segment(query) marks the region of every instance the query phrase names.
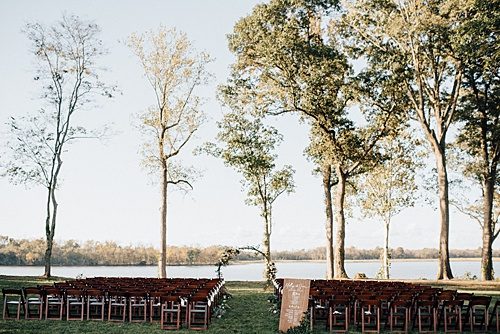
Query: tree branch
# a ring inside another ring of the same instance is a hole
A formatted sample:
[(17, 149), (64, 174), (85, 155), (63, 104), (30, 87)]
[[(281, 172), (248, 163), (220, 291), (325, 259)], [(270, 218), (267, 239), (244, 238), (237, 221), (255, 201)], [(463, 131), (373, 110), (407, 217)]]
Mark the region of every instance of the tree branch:
[(194, 189), (192, 185), (186, 180), (182, 179), (174, 181), (169, 180), (168, 179), (167, 184), (171, 184), (175, 185), (184, 184), (188, 185), (192, 190)]

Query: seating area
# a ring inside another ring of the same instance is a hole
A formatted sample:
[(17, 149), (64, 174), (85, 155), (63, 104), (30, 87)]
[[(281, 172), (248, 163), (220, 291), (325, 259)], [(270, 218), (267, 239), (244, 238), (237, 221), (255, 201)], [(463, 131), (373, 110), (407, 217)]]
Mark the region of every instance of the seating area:
[(213, 309), (219, 304), (223, 290), (224, 281), (220, 279), (206, 279), (174, 278), (166, 279), (144, 278), (96, 277), (94, 278), (80, 279), (34, 287), (26, 287), (17, 289), (7, 288), (2, 289), (3, 299), (3, 319), (23, 319), (81, 321), (85, 320), (96, 321), (137, 322), (158, 322), (162, 329), (178, 329), (182, 327), (203, 330), (209, 326)]
[[(500, 333), (500, 299), (493, 303), (491, 297), (485, 296), (479, 296), (469, 293), (460, 293), (455, 290), (451, 290), (404, 282), (390, 281), (319, 280), (311, 280), (309, 296), (309, 318), (311, 329), (321, 326), (334, 333), (347, 333), (351, 330), (367, 333), (393, 332), (406, 333), (412, 331), (422, 333), (434, 333), (438, 332), (449, 333), (476, 332), (485, 333)], [(275, 279), (274, 284), (276, 297), (281, 298), (283, 290), (283, 279)]]

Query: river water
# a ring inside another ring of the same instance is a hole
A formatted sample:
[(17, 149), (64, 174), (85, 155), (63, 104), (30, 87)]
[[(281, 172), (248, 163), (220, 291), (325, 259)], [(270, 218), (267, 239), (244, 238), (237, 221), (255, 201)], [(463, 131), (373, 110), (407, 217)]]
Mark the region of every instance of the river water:
[[(157, 277), (157, 266), (53, 266), (52, 275), (57, 276), (74, 278), (78, 276), (87, 277), (101, 277), (105, 276), (124, 277)], [(437, 272), (437, 260), (427, 260), (423, 261), (394, 261), (391, 265), (391, 278), (398, 279), (435, 279)], [(310, 262), (294, 261), (292, 262), (276, 262), (278, 277), (298, 278), (321, 279), (325, 278), (326, 268), (325, 262)], [(241, 264), (233, 264), (222, 268), (223, 277), (227, 280), (235, 280), (252, 281), (263, 280), (264, 265), (260, 263), (245, 263)], [(212, 265), (202, 266), (167, 266), (167, 276), (172, 277), (191, 277), (195, 278), (208, 277), (216, 277), (216, 267)], [(357, 272), (364, 273), (370, 278), (374, 278), (380, 267), (380, 262), (376, 261), (346, 261), (345, 266), (349, 277), (353, 277)], [(480, 276), (480, 260), (469, 261), (452, 261), (451, 265), (454, 276), (458, 278), (467, 274)], [(35, 266), (0, 266), (0, 275), (39, 276), (43, 274), (43, 267)], [(494, 265), (495, 273), (500, 274), (500, 264), (497, 260)]]

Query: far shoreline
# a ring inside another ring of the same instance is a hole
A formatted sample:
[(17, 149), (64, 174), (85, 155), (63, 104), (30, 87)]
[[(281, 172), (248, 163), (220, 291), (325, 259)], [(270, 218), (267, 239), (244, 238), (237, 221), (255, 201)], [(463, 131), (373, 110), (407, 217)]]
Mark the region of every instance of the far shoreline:
[[(85, 265), (52, 265), (52, 267), (153, 267), (158, 266), (155, 264), (146, 265), (144, 264), (116, 264), (112, 265), (108, 264), (87, 264)], [(326, 263), (326, 260), (275, 260), (274, 263)], [(391, 259), (390, 262), (424, 262), (437, 261), (437, 258), (424, 259), (420, 258), (410, 258), (406, 259)], [(217, 266), (217, 264), (209, 263), (202, 263), (184, 264), (167, 264), (168, 266), (173, 267), (185, 266), (187, 267), (210, 266)], [(476, 257), (474, 258), (450, 258), (450, 262), (481, 262), (481, 257)], [(380, 259), (358, 259), (354, 260), (350, 259), (345, 261), (345, 263), (377, 263), (381, 261)], [(232, 261), (227, 265), (239, 265), (260, 263), (264, 260), (249, 260), (247, 261)], [(10, 265), (0, 264), (0, 267), (43, 267), (43, 264), (37, 265)], [(500, 261), (500, 257), (493, 257), (494, 262)]]

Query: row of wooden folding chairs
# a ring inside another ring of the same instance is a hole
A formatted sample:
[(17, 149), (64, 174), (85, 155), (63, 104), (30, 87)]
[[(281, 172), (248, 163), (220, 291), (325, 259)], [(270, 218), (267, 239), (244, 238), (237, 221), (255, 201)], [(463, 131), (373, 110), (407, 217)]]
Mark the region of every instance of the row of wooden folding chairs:
[(172, 284), (148, 285), (148, 289), (155, 289), (155, 291), (148, 291), (144, 285), (130, 285), (126, 290), (123, 284), (115, 288), (111, 285), (87, 284), (83, 285), (81, 281), (76, 283), (71, 281), (57, 283), (53, 286), (42, 286), (34, 288), (14, 289), (3, 289), (4, 300), (3, 317), (19, 319), (22, 313), (26, 319), (56, 319), (62, 320), (64, 316), (68, 320), (86, 320), (131, 321), (160, 321), (163, 329), (178, 329), (183, 322), (191, 329), (207, 329), (212, 311), (219, 301), (223, 285), (222, 280), (197, 280), (197, 284)]
[(335, 295), (316, 295), (311, 298), (311, 323), (313, 324), (316, 313), (323, 314), (324, 319), (329, 316), (327, 324), (332, 329), (338, 322), (338, 318), (345, 318), (345, 322), (341, 323), (342, 330), (346, 330), (348, 321), (353, 317), (353, 324), (361, 328), (362, 332), (370, 332), (365, 327), (373, 324), (376, 328), (371, 329), (379, 333), (381, 323), (385, 322), (385, 327), (392, 331), (397, 327), (404, 332), (408, 332), (409, 328), (418, 328), (419, 332), (434, 332), (443, 326), (444, 332), (461, 332), (466, 329), (483, 331), (498, 330), (500, 302), (495, 303), (491, 311), (491, 317), (488, 312), (491, 297), (481, 296), (474, 296), (470, 294), (458, 294), (453, 291), (446, 290), (436, 294), (406, 292), (367, 292), (355, 294), (348, 291), (337, 291)]
[[(198, 325), (204, 328), (207, 328), (213, 308), (219, 304), (221, 295), (220, 291), (224, 280), (218, 279), (167, 278), (169, 279), (144, 278), (95, 277), (97, 278), (74, 280), (63, 283), (73, 286), (107, 288), (111, 286), (118, 287), (124, 289), (141, 288), (156, 291), (156, 294), (160, 293), (168, 296), (174, 293), (179, 296), (181, 301), (179, 308), (174, 301), (169, 302), (170, 306), (165, 310), (170, 310), (171, 315), (176, 312), (171, 311), (178, 308), (184, 311), (180, 312), (183, 323), (192, 328)], [(151, 305), (157, 305), (149, 314), (157, 314), (159, 311), (158, 300)], [(208, 296), (203, 295), (204, 291)]]
[[(499, 332), (500, 301), (494, 303), (490, 314), (488, 310), (492, 297), (476, 296), (472, 294), (458, 293), (454, 290), (447, 290), (403, 282), (331, 280), (315, 280), (311, 282), (310, 295), (310, 321), (312, 329), (316, 320), (325, 320), (327, 328), (332, 332), (347, 332), (351, 326), (355, 326), (364, 333), (369, 332), (380, 332), (382, 325), (389, 331), (407, 332), (411, 329), (415, 329), (421, 332), (435, 332), (441, 329), (446, 333), (453, 332), (472, 331)], [(282, 291), (283, 281), (279, 279), (274, 281), (275, 290), (279, 298)]]
[[(164, 292), (152, 292), (150, 299), (145, 291), (111, 291), (107, 293), (100, 290), (90, 290), (68, 289), (64, 291), (58, 288), (50, 288), (43, 290), (36, 288), (25, 289), (29, 294), (24, 297), (22, 290), (16, 289), (4, 290), (4, 319), (11, 318), (19, 319), (23, 312), (26, 319), (51, 319), (62, 320), (64, 316), (68, 320), (91, 320), (126, 321), (127, 315), (130, 322), (138, 322), (159, 321), (163, 329), (180, 329), (182, 320), (190, 329), (207, 329), (209, 324), (213, 302), (210, 298), (210, 291), (199, 291), (192, 295), (186, 293), (169, 295)], [(11, 299), (13, 295), (17, 299)]]
[(495, 303), (489, 317), (488, 308), (492, 297), (478, 296), (472, 296), (465, 302), (463, 298), (451, 299), (429, 298), (425, 295), (419, 296), (401, 294), (396, 296), (366, 294), (352, 297), (346, 294), (339, 294), (331, 296), (317, 296), (311, 299), (310, 309), (311, 327), (317, 319), (326, 320), (327, 328), (332, 332), (347, 332), (351, 324), (356, 326), (362, 333), (373, 332), (379, 333), (383, 324), (386, 330), (408, 333), (412, 328), (422, 333), (442, 330), (446, 333), (462, 332), (467, 330), (485, 332), (499, 331), (500, 300)]

